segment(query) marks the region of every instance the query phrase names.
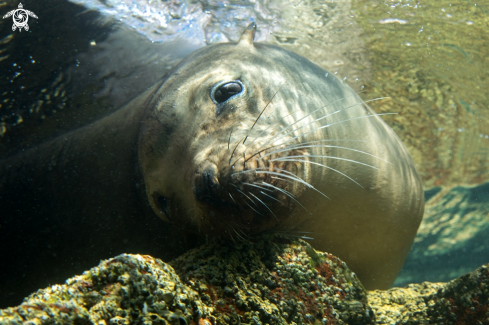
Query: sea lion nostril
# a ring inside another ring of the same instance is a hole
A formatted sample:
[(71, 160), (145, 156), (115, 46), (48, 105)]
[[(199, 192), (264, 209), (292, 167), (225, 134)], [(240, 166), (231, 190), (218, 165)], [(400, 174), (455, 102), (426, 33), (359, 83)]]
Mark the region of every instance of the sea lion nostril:
[(169, 200), (167, 200), (167, 199), (156, 192), (153, 193), (153, 198), (156, 205), (160, 211), (164, 213), (167, 217), (167, 218), (171, 220), (169, 213)]

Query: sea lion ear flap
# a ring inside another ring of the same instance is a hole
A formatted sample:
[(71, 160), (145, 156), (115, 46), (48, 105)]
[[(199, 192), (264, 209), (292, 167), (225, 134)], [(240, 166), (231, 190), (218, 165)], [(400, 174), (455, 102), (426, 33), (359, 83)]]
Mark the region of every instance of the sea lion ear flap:
[(253, 46), (253, 43), (256, 31), (256, 24), (253, 22), (248, 25), (248, 26), (244, 31), (241, 36), (239, 40), (237, 45), (240, 46)]

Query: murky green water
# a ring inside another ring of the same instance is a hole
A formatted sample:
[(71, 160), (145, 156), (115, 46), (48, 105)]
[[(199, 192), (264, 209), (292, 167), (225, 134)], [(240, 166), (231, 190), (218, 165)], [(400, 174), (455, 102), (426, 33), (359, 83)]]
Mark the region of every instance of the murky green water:
[(412, 155), (418, 166), (426, 187), (454, 184), (471, 184), (483, 182), (488, 178), (489, 155), (486, 150), (489, 146), (488, 110), (489, 106), (489, 36), (487, 32), (489, 27), (489, 6), (483, 2), (469, 1), (353, 1), (352, 11), (362, 29), (371, 64), (371, 79), (366, 83), (364, 98), (390, 96), (389, 100), (370, 104), (378, 111), (396, 111), (398, 115), (391, 118), (391, 125), (409, 147)]

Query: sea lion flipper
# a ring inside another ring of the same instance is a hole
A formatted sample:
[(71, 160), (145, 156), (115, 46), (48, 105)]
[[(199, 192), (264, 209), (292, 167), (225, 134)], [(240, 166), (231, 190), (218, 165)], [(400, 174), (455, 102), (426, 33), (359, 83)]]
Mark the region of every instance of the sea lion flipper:
[(256, 23), (253, 22), (249, 24), (240, 37), (240, 38), (238, 42), (238, 46), (252, 46), (256, 32)]

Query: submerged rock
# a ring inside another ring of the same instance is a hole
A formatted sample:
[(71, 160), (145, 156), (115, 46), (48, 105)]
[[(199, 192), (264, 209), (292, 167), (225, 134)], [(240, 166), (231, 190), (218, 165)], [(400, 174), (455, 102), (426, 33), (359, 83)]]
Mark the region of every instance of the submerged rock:
[(82, 275), (67, 280), (65, 285), (55, 285), (32, 294), (20, 306), (0, 311), (0, 322), (15, 324), (30, 321), (34, 324), (90, 324), (128, 324), (133, 323), (156, 324), (197, 324), (201, 325), (242, 324), (373, 324), (373, 312), (367, 305), (367, 295), (356, 276), (347, 267), (345, 263), (330, 254), (317, 252), (309, 245), (302, 241), (295, 242), (275, 236), (263, 236), (260, 240), (238, 244), (232, 247), (210, 244), (191, 251), (173, 261), (170, 265), (149, 256), (123, 254), (102, 262)]
[(214, 245), (210, 245), (194, 250), (175, 260), (171, 263), (183, 282), (197, 292), (205, 305), (214, 309), (211, 318), (213, 324), (315, 324), (372, 324), (372, 311), (367, 305), (367, 297), (366, 292), (354, 273), (347, 268), (346, 264), (333, 255), (316, 251), (304, 241), (292, 242), (286, 239), (272, 236), (255, 243), (241, 243), (231, 248)]
[(182, 325), (187, 324), (210, 325), (233, 324), (465, 324), (489, 324), (489, 266), (484, 266), (473, 272), (449, 283), (427, 283), (383, 291), (366, 292), (357, 278), (342, 261), (330, 254), (315, 251), (310, 245), (301, 240), (295, 241), (272, 235), (264, 235), (251, 242), (244, 242), (229, 247), (216, 244), (208, 244), (187, 253), (168, 264), (149, 256), (123, 254), (105, 261), (81, 275), (70, 279), (63, 285), (56, 285), (40, 290), (26, 298), (20, 306), (0, 310), (0, 324), (115, 324), (163, 324)]
[(489, 324), (489, 263), (473, 271), (447, 283), (433, 283), (425, 282), (421, 284), (411, 284), (404, 288), (395, 288), (385, 291), (377, 290), (369, 292), (368, 296), (369, 304), (375, 311), (377, 324), (407, 324), (411, 325), (418, 324), (456, 325)]
[(208, 313), (195, 292), (183, 284), (170, 266), (157, 259), (148, 256), (123, 254), (114, 258), (103, 261), (97, 266), (79, 276), (67, 280), (65, 285), (56, 285), (40, 290), (26, 298), (20, 306), (0, 311), (0, 323), (19, 324), (28, 321), (32, 324), (128, 324), (136, 322), (144, 324), (185, 324), (187, 319), (192, 319), (193, 315), (199, 313), (204, 314)]

